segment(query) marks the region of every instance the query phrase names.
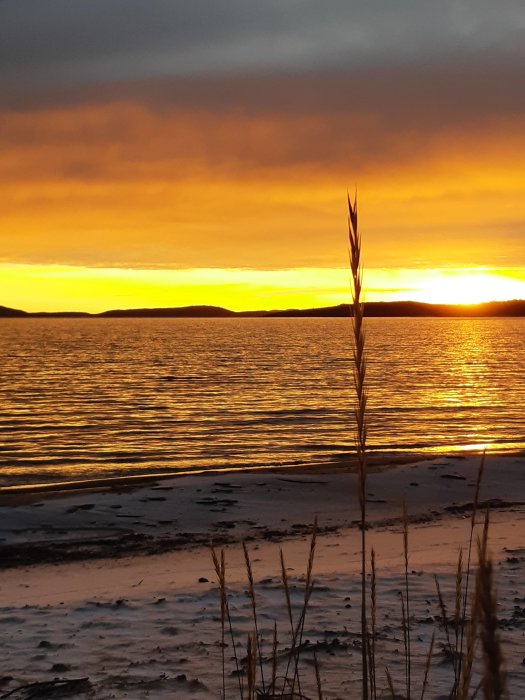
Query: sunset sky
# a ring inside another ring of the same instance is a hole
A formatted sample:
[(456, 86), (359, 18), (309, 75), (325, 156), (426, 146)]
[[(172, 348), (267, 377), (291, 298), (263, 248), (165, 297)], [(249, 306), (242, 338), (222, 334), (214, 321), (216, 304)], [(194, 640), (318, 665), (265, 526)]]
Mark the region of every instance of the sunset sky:
[(27, 310), (75, 310), (213, 304), (239, 309), (326, 306), (348, 300), (345, 196), (357, 186), (364, 251), (366, 298), (464, 302), (525, 297), (525, 8), (522, 0), (323, 0), (58, 0), (0, 0), (0, 181), (0, 304)]

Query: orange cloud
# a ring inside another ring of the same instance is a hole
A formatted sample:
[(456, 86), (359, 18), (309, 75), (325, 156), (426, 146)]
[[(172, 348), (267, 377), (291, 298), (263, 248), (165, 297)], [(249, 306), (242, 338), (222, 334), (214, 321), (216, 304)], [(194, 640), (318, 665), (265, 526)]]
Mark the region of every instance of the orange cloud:
[[(0, 167), (2, 197), (0, 201), (1, 261), (6, 264), (63, 265), (89, 269), (241, 269), (258, 270), (342, 268), (346, 262), (345, 187), (358, 183), (366, 268), (434, 268), (487, 266), (493, 269), (524, 265), (525, 185), (522, 165), (515, 155), (525, 147), (524, 119), (506, 96), (507, 112), (490, 109), (477, 120), (462, 108), (441, 122), (436, 97), (424, 108), (412, 99), (420, 84), (414, 77), (412, 86), (403, 90), (408, 103), (387, 104), (394, 97), (383, 80), (385, 112), (380, 111), (380, 95), (365, 92), (364, 104), (355, 106), (352, 91), (340, 96), (341, 80), (310, 81), (263, 83), (263, 98), (246, 80), (222, 83), (230, 99), (190, 81), (150, 96), (138, 92), (135, 100), (116, 86), (114, 99), (88, 99), (37, 106), (24, 110), (5, 109), (1, 116), (4, 147)], [(245, 307), (335, 304), (341, 288), (328, 283), (324, 294), (318, 284), (310, 295), (292, 291), (283, 279), (270, 276), (265, 280), (263, 297), (244, 277)], [(184, 302), (212, 303), (219, 288), (203, 280), (191, 287), (193, 298), (180, 289)], [(98, 283), (101, 308), (117, 305), (121, 287)], [(128, 299), (130, 305), (142, 305), (135, 291), (146, 287), (138, 285)], [(378, 289), (387, 299), (392, 284), (385, 281)], [(400, 289), (413, 289), (406, 279), (396, 282)], [(113, 288), (115, 301), (103, 299)]]

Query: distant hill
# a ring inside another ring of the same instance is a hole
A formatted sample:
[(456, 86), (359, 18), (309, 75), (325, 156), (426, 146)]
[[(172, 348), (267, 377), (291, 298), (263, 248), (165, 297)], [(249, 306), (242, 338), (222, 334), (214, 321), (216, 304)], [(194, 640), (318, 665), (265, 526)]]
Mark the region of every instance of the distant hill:
[[(493, 302), (477, 305), (441, 305), (410, 301), (392, 302), (370, 302), (365, 304), (365, 315), (369, 317), (502, 317), (525, 316), (525, 299), (505, 302)], [(236, 316), (261, 317), (344, 317), (350, 315), (350, 304), (341, 304), (336, 306), (306, 309), (277, 310), (271, 311), (238, 312)]]
[[(97, 318), (223, 318), (286, 317), (290, 318), (319, 317), (348, 317), (350, 313), (350, 304), (342, 304), (335, 306), (319, 308), (236, 312), (217, 306), (200, 305), (181, 307), (111, 310), (96, 314), (83, 312), (27, 312), (0, 306), (0, 318), (64, 317)], [(476, 305), (442, 305), (408, 301), (394, 302), (372, 302), (365, 304), (365, 315), (370, 317), (525, 317), (525, 299), (500, 302), (492, 302)]]
[(0, 318), (5, 317), (24, 317), (28, 316), (27, 312), (3, 306), (0, 305)]
[(221, 307), (201, 305), (193, 306), (169, 308), (140, 309), (120, 310), (112, 310), (100, 313), (98, 316), (103, 317), (160, 317), (187, 318), (204, 317), (208, 318), (213, 317), (232, 317), (237, 315), (236, 312), (231, 311)]
[(26, 315), (30, 317), (40, 317), (44, 318), (48, 317), (61, 318), (59, 317), (70, 318), (90, 318), (94, 315), (87, 312), (28, 312)]

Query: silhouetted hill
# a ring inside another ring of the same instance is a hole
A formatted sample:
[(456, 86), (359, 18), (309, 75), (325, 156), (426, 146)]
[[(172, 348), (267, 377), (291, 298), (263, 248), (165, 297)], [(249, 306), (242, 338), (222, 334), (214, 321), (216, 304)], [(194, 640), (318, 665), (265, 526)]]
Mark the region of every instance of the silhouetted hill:
[(33, 312), (26, 314), (31, 317), (48, 318), (46, 317), (59, 318), (89, 318), (94, 315), (87, 312), (75, 312)]
[(221, 307), (201, 305), (199, 306), (193, 306), (169, 308), (140, 309), (120, 310), (112, 310), (96, 314), (101, 317), (143, 317), (190, 318), (201, 317), (205, 318), (216, 317), (234, 317), (236, 313)]
[[(370, 302), (365, 304), (365, 315), (369, 317), (490, 317), (525, 316), (525, 300), (520, 300), (504, 302), (493, 302), (476, 305), (441, 305), (410, 301), (392, 302)], [(350, 315), (350, 304), (341, 304), (336, 306), (319, 308), (245, 312), (238, 312), (236, 316), (259, 317), (344, 317)]]
[[(349, 304), (341, 304), (336, 306), (305, 309), (271, 310), (236, 312), (218, 306), (199, 305), (182, 307), (111, 310), (96, 314), (91, 314), (84, 312), (27, 312), (0, 306), (0, 318), (17, 317), (23, 318), (42, 317), (120, 318), (201, 318), (286, 317), (290, 318), (319, 317), (348, 317), (351, 313)], [(525, 300), (512, 300), (514, 301), (492, 302), (475, 305), (453, 305), (431, 304), (410, 301), (392, 302), (372, 302), (365, 304), (365, 315), (370, 317), (525, 317)]]
[(14, 309), (0, 305), (0, 317), (24, 317), (28, 315), (25, 311)]

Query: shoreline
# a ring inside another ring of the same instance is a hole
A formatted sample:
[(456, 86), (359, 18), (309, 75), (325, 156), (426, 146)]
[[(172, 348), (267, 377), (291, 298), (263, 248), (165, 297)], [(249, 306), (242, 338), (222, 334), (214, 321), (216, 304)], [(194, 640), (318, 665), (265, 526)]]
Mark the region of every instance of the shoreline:
[[(295, 463), (291, 464), (211, 468), (202, 468), (164, 472), (129, 474), (118, 476), (31, 483), (0, 486), (0, 507), (4, 505), (16, 505), (36, 496), (47, 498), (59, 497), (63, 494), (88, 491), (102, 491), (123, 488), (133, 488), (163, 480), (197, 476), (219, 477), (228, 475), (254, 472), (261, 473), (287, 472), (328, 474), (344, 471), (353, 471), (358, 467), (354, 456), (309, 463)], [(455, 450), (404, 452), (391, 452), (368, 456), (368, 469), (370, 473), (407, 464), (437, 459), (441, 457), (461, 460), (473, 457), (480, 457), (484, 450), (459, 448)], [(519, 448), (513, 449), (495, 449), (486, 451), (486, 458), (501, 457), (517, 458), (525, 456), (525, 450)]]
[[(208, 545), (211, 540), (221, 544), (268, 540), (281, 542), (308, 533), (315, 514), (319, 519), (321, 532), (336, 532), (357, 528), (359, 520), (354, 496), (357, 480), (355, 469), (319, 465), (309, 468), (267, 469), (125, 479), (95, 485), (91, 482), (60, 489), (3, 493), (0, 497), (0, 569), (48, 563), (123, 557), (130, 555), (151, 555)], [(367, 503), (369, 524), (383, 528), (398, 526), (402, 498), (407, 498), (411, 520), (416, 523), (437, 521), (450, 514), (466, 515), (480, 459), (479, 455), (450, 455), (378, 466), (369, 472)], [(518, 487), (524, 483), (525, 458), (521, 455), (487, 456), (487, 502), (502, 511), (525, 505), (525, 490)]]

